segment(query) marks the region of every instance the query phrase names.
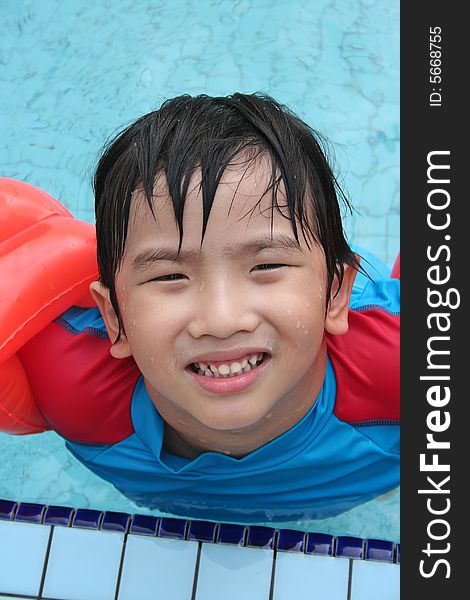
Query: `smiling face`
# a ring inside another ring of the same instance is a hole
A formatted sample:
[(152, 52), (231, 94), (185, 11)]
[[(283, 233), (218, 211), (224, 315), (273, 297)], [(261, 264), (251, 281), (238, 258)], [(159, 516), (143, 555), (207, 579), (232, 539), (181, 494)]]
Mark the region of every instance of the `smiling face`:
[[(265, 194), (271, 171), (269, 160), (261, 157), (247, 170), (245, 165), (229, 165), (217, 189), (202, 246), (202, 205), (197, 176), (192, 179), (185, 205), (182, 246), (178, 255), (179, 234), (164, 178), (160, 176), (155, 189), (154, 208), (157, 219), (153, 218), (142, 192), (135, 191), (130, 215), (126, 247), (121, 268), (116, 275), (116, 291), (126, 334), (111, 349), (116, 358), (132, 355), (141, 371), (151, 399), (171, 430), (198, 452), (210, 450), (241, 456), (268, 442), (296, 424), (311, 408), (323, 383), (326, 361), (325, 330), (338, 335), (347, 331), (347, 313), (352, 276), (348, 268), (340, 293), (326, 306), (326, 275), (324, 255), (320, 246), (312, 242), (309, 249), (303, 238), (296, 242), (289, 218), (272, 209), (270, 192)], [(109, 291), (96, 281), (90, 288), (105, 320), (111, 340), (118, 334), (117, 318), (109, 301)], [(282, 186), (278, 198), (282, 204)], [(338, 289), (334, 282), (332, 292)]]

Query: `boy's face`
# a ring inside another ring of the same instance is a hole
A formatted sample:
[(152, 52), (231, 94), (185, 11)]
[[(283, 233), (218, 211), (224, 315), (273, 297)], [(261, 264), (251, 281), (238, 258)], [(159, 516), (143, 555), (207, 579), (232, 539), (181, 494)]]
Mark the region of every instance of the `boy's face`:
[[(121, 268), (116, 276), (116, 291), (126, 333), (111, 351), (115, 357), (133, 356), (142, 373), (151, 398), (163, 418), (180, 436), (196, 447), (234, 454), (248, 452), (289, 429), (309, 411), (323, 383), (326, 357), (324, 337), (325, 329), (336, 335), (347, 330), (347, 310), (350, 288), (347, 275), (341, 292), (330, 305), (325, 317), (326, 270), (323, 250), (313, 242), (309, 250), (300, 233), (300, 246), (296, 244), (290, 220), (275, 210), (272, 216), (270, 191), (260, 200), (268, 184), (271, 168), (269, 161), (263, 157), (252, 167), (231, 165), (225, 172), (216, 193), (202, 247), (200, 243), (202, 226), (202, 200), (198, 190), (199, 179), (195, 176), (190, 185), (183, 218), (184, 232), (181, 252), (177, 258), (179, 235), (164, 178), (160, 178), (155, 190), (154, 206), (157, 220), (153, 219), (142, 192), (135, 192), (130, 216), (126, 249)], [(100, 305), (112, 340), (117, 336), (117, 323), (111, 305), (106, 302)], [(282, 186), (278, 198), (282, 205)], [(229, 367), (231, 375), (223, 377)]]

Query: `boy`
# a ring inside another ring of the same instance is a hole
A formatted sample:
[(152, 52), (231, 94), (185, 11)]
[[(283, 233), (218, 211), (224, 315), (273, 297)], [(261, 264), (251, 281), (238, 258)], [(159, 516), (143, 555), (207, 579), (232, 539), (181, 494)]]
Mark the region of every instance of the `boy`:
[[(370, 279), (359, 272), (359, 261), (344, 239), (334, 177), (318, 144), (316, 133), (285, 108), (267, 96), (235, 94), (225, 98), (183, 96), (170, 100), (126, 129), (108, 147), (98, 165), (95, 178), (96, 224), (100, 278), (89, 287), (97, 308), (71, 308), (26, 345), (19, 353), (40, 409), (50, 426), (67, 439), (67, 447), (81, 462), (139, 504), (183, 516), (248, 523), (273, 519), (316, 518), (341, 512), (399, 484), (398, 415), (398, 280), (387, 279), (365, 263)], [(55, 364), (54, 377), (43, 375)]]

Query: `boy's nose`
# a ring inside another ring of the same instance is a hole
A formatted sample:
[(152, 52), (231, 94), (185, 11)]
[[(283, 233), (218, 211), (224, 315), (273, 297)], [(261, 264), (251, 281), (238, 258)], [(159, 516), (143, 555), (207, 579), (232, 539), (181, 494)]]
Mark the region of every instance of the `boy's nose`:
[(210, 335), (217, 338), (226, 339), (240, 331), (250, 332), (255, 330), (259, 323), (259, 318), (254, 310), (249, 305), (243, 293), (227, 286), (218, 286), (206, 290), (206, 294), (202, 292), (196, 300), (191, 321), (188, 329), (191, 336), (197, 339), (205, 335)]

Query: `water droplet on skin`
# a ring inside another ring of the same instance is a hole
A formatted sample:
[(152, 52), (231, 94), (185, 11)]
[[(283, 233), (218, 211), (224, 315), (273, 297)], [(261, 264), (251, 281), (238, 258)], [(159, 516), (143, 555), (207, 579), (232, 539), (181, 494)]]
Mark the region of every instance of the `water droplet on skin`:
[(287, 312), (288, 315), (291, 315), (292, 314), (292, 310), (290, 309), (288, 309)]
[(306, 305), (306, 308), (310, 308), (310, 304), (308, 302)]
[(272, 413), (267, 413), (269, 414), (266, 414), (264, 418), (268, 420), (269, 419), (272, 417)]
[(154, 357), (153, 356), (151, 357), (150, 358), (151, 363), (154, 363), (155, 361)]
[(308, 330), (305, 330), (304, 333), (304, 335), (307, 335), (308, 334)]
[(205, 284), (205, 283), (206, 282), (202, 281), (199, 287), (199, 292), (202, 292), (204, 288)]
[(297, 329), (299, 329), (301, 324), (300, 321), (297, 321), (296, 326)]

